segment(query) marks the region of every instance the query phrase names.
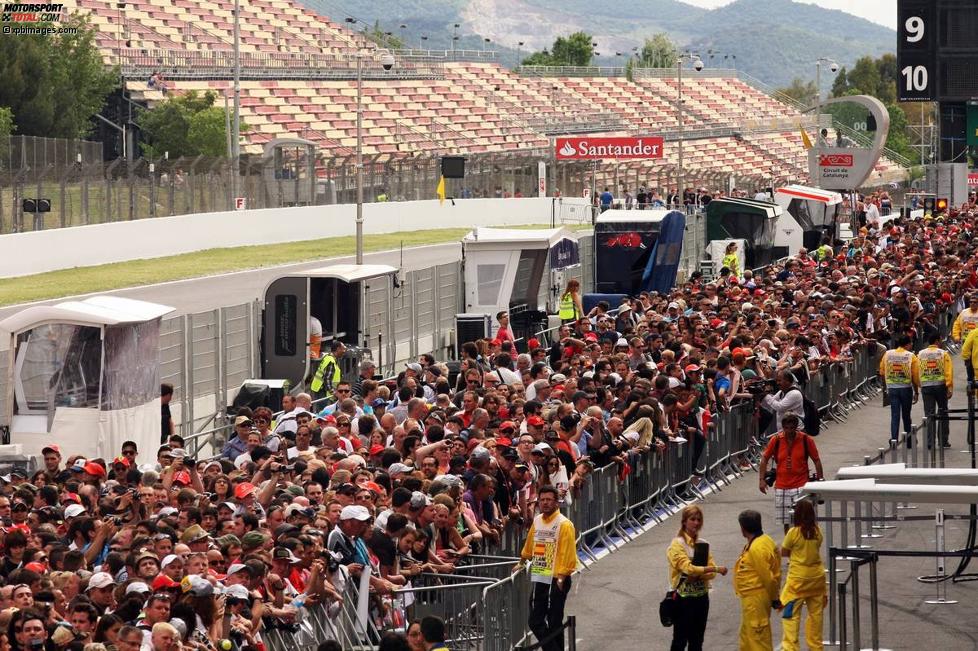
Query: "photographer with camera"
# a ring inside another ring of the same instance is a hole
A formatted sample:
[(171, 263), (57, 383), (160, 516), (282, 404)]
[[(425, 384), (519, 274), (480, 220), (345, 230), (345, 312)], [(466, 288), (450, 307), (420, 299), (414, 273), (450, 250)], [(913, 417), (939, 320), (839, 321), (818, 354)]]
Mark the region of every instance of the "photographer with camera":
[[(781, 431), (783, 418), (788, 415), (794, 415), (800, 420), (804, 418), (804, 397), (801, 389), (797, 386), (794, 375), (790, 371), (782, 370), (777, 373), (775, 383), (778, 390), (775, 393), (764, 395), (760, 402), (763, 408), (774, 415), (776, 429)], [(764, 391), (774, 388), (766, 382), (759, 386)]]
[[(824, 475), (817, 447), (813, 438), (799, 430), (800, 419), (794, 414), (785, 414), (781, 420), (781, 430), (770, 439), (759, 464), (759, 492), (766, 494), (769, 486), (774, 486), (776, 521), (783, 525), (786, 533), (793, 523), (794, 503), (801, 493), (802, 487), (811, 479), (821, 481)], [(809, 460), (813, 461), (815, 468), (814, 478), (809, 473)], [(771, 473), (768, 472), (768, 465), (773, 458), (776, 464)]]

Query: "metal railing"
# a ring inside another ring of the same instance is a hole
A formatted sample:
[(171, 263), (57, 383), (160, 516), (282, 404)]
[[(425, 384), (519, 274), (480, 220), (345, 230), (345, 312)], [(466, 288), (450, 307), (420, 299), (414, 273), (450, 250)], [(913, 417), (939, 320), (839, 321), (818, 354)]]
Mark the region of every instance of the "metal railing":
[(527, 66), (523, 65), (515, 68), (515, 72), (520, 75), (530, 77), (624, 77), (626, 68), (618, 66)]
[[(119, 65), (123, 78), (148, 80), (153, 73), (160, 73), (170, 79), (205, 79), (224, 80), (233, 78), (234, 64), (233, 52), (229, 49), (213, 50), (185, 50), (125, 48), (112, 50), (111, 57)], [(290, 51), (277, 52), (241, 52), (240, 57), (240, 79), (355, 79), (357, 75), (357, 53), (327, 54)], [(414, 55), (408, 51), (398, 55), (393, 69), (387, 71), (380, 65), (379, 50), (364, 50), (363, 77), (367, 79), (430, 79), (444, 77), (443, 63), (449, 58), (440, 53), (425, 52)]]
[[(764, 433), (759, 431), (753, 401), (744, 401), (716, 415), (703, 436), (692, 440), (667, 442), (664, 450), (629, 454), (626, 467), (615, 463), (594, 470), (570, 503), (561, 510), (576, 526), (578, 551), (593, 561), (603, 553), (616, 551), (640, 532), (661, 521), (709, 491), (722, 491), (735, 478), (753, 470), (765, 443)], [(529, 634), (527, 626), (530, 585), (525, 567), (511, 576), (506, 569), (519, 554), (528, 529), (510, 521), (498, 546), (488, 551), (496, 556), (476, 556), (468, 566), (461, 566), (451, 575), (429, 575), (409, 588), (399, 589), (390, 602), (401, 616), (375, 626), (359, 636), (361, 644), (371, 648), (384, 630), (403, 630), (406, 622), (425, 614), (437, 614), (449, 623), (449, 648), (488, 651), (500, 651), (524, 644)], [(876, 380), (879, 349), (869, 344), (856, 347), (851, 360), (832, 362), (815, 371), (804, 390), (829, 420), (842, 420), (845, 414), (862, 404), (879, 390)], [(289, 651), (307, 648), (298, 641), (279, 634), (269, 645), (270, 651)]]

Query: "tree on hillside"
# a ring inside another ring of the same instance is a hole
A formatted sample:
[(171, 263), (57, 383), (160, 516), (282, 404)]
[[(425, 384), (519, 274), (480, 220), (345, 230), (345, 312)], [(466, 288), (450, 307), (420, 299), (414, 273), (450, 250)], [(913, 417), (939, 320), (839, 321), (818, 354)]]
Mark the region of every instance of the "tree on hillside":
[(536, 52), (527, 57), (523, 61), (523, 65), (562, 66), (590, 66), (593, 56), (592, 37), (584, 32), (577, 32), (565, 37), (558, 37), (551, 48)]
[(646, 38), (643, 46), (639, 55), (640, 67), (665, 68), (675, 67), (678, 54), (678, 49), (676, 44), (669, 37), (666, 33), (657, 33), (650, 38)]
[[(217, 94), (209, 90), (201, 96), (193, 91), (165, 100), (152, 109), (142, 111), (136, 121), (142, 132), (143, 140), (141, 144), (144, 154), (150, 158), (161, 158), (166, 151), (171, 158), (190, 156), (206, 156), (217, 157), (226, 155), (227, 136), (225, 111), (215, 105)], [(241, 125), (242, 133), (246, 130), (245, 125)]]
[(86, 18), (73, 15), (67, 22), (56, 24), (38, 24), (37, 27), (76, 27), (78, 32), (71, 34), (28, 35), (0, 34), (0, 106), (7, 106), (13, 111), (15, 125), (19, 134), (51, 137), (78, 138), (87, 135), (92, 127), (92, 116), (101, 110), (107, 96), (117, 84), (118, 73), (107, 68), (95, 44), (95, 31)]
[(372, 30), (364, 30), (364, 35), (371, 41), (380, 47), (394, 50), (404, 48), (404, 43), (400, 38), (392, 33), (384, 32), (380, 26), (379, 20), (376, 20)]
[(814, 81), (809, 80), (807, 83), (796, 77), (788, 87), (777, 89), (777, 92), (805, 105), (810, 105), (815, 103), (817, 91)]
[(4, 161), (8, 154), (9, 137), (12, 133), (14, 129), (13, 113), (9, 108), (0, 106), (0, 171), (5, 167)]

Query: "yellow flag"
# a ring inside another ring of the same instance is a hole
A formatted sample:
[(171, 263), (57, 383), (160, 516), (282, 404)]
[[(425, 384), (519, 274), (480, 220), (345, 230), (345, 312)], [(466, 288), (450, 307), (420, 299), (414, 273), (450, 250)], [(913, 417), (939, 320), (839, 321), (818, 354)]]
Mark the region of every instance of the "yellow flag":
[(809, 136), (803, 127), (801, 130), (801, 136), (804, 148), (807, 150), (813, 149), (813, 145), (811, 141)]
[(441, 176), (436, 190), (436, 193), (439, 199), (440, 205), (443, 204), (446, 197), (445, 180), (444, 176)]

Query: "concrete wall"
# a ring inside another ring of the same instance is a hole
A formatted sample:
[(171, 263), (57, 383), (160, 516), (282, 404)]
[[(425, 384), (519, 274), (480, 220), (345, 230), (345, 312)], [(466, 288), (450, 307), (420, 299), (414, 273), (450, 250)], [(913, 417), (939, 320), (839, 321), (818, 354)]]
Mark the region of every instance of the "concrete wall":
[[(0, 277), (20, 276), (49, 271), (185, 253), (214, 248), (296, 241), (355, 235), (355, 204), (207, 213), (93, 225), (35, 232), (0, 235)], [(533, 224), (549, 224), (551, 220), (552, 198), (514, 198), (510, 199), (473, 199), (446, 201), (441, 206), (437, 200), (364, 204), (364, 230), (367, 235), (444, 228)], [(587, 206), (586, 201), (579, 198), (563, 198), (564, 210), (571, 205)], [(558, 205), (558, 222), (562, 211)]]

